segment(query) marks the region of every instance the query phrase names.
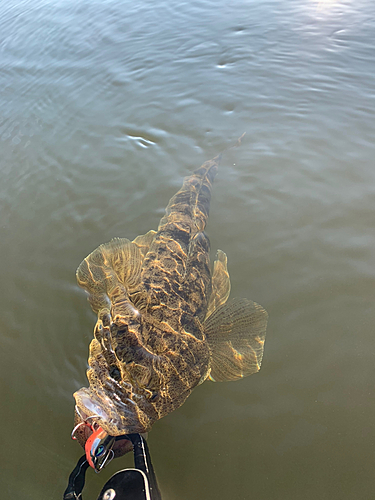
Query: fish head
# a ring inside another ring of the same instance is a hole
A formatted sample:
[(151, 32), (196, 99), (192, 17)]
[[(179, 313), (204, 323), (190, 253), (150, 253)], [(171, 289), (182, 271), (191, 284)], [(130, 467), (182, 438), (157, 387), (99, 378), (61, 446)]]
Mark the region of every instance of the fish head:
[(139, 433), (144, 436), (147, 435), (147, 429), (140, 422), (138, 416), (139, 412), (135, 407), (134, 402), (120, 405), (116, 405), (114, 400), (102, 394), (98, 395), (92, 389), (82, 388), (74, 394), (76, 402), (74, 419), (75, 427), (73, 432), (73, 436), (85, 450), (88, 463), (98, 472), (113, 458), (117, 458), (127, 453), (132, 450), (132, 442), (124, 437), (120, 440), (116, 440), (116, 436), (125, 436), (132, 433)]

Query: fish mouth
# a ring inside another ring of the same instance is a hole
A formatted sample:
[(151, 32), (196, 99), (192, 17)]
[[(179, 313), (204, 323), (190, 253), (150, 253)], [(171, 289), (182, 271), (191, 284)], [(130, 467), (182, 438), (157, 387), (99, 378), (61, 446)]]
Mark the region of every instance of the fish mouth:
[[(89, 439), (98, 428), (101, 428), (97, 424), (83, 425), (78, 424), (85, 424), (85, 422), (89, 423), (91, 420), (83, 420), (82, 417), (81, 412), (76, 405), (75, 412), (75, 427), (73, 431), (72, 437), (77, 440), (82, 447), (85, 451), (87, 456), (86, 444)], [(131, 451), (133, 446), (131, 441), (124, 437), (120, 439), (122, 440), (115, 441), (111, 449), (113, 452), (113, 458), (118, 458)], [(147, 438), (147, 433), (142, 435)], [(86, 419), (88, 417), (85, 415)]]
[[(112, 425), (110, 414), (114, 414), (111, 408), (114, 404), (110, 401), (103, 401), (103, 398), (98, 397), (91, 389), (83, 388), (73, 394), (76, 401), (76, 412), (83, 422), (88, 422), (92, 424), (96, 422), (109, 434), (106, 424)], [(120, 424), (119, 418), (114, 424)]]
[[(139, 433), (144, 437), (147, 437), (147, 431), (140, 425), (129, 425), (128, 421), (129, 419), (129, 410), (126, 408), (122, 416), (113, 401), (103, 394), (98, 395), (92, 389), (82, 388), (73, 395), (76, 401), (74, 423), (75, 421), (75, 429), (74, 436), (82, 447), (85, 449), (86, 442), (92, 434), (95, 428), (99, 426), (111, 436), (117, 436), (129, 434), (134, 432)], [(112, 449), (114, 453), (114, 458), (118, 458), (132, 450), (133, 446), (130, 440), (125, 438), (114, 442)], [(88, 425), (77, 425), (82, 423)], [(134, 423), (134, 414), (132, 420)]]
[(150, 429), (151, 425), (150, 419), (146, 415), (135, 402), (128, 398), (121, 400), (112, 395), (111, 399), (103, 390), (95, 391), (90, 388), (82, 388), (73, 394), (76, 402), (76, 423), (85, 422), (91, 425), (97, 424), (111, 436), (117, 436), (135, 433), (145, 433)]

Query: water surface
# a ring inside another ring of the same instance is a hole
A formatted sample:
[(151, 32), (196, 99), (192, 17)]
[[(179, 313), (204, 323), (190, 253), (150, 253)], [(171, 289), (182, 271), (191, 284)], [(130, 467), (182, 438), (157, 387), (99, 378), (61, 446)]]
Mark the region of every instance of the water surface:
[[(261, 373), (235, 383), (207, 383), (195, 390), (185, 405), (156, 424), (148, 439), (164, 499), (351, 500), (374, 496), (374, 416), (375, 165), (375, 5), (365, 0), (191, 1), (9, 0), (0, 4), (0, 237), (1, 309), (0, 352), (2, 445), (1, 480), (4, 499), (60, 499), (70, 473), (82, 451), (71, 439), (74, 391), (86, 384), (87, 353), (95, 318), (74, 278), (79, 262), (98, 245), (116, 236), (132, 238), (156, 227), (168, 201), (187, 174), (247, 132), (242, 147), (225, 153), (214, 187), (208, 231), (214, 253), (218, 247), (228, 254), (233, 296), (248, 297), (264, 305), (271, 317)], [(130, 456), (114, 462), (100, 475), (88, 474), (85, 499), (95, 498), (106, 479), (119, 468), (133, 464)]]

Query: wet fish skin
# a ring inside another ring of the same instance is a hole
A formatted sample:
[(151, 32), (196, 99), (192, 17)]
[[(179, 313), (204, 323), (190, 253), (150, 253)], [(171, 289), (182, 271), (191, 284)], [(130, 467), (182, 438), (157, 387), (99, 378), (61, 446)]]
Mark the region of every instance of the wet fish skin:
[(90, 304), (98, 317), (90, 347), (88, 376), (89, 388), (82, 388), (74, 394), (78, 410), (76, 421), (89, 416), (111, 435), (148, 432), (155, 422), (183, 404), (194, 388), (209, 377), (213, 380), (234, 380), (259, 370), (262, 357), (267, 316), (263, 308), (245, 298), (229, 303), (230, 282), (225, 254), (219, 250), (211, 276), (209, 254), (211, 245), (204, 231), (209, 213), (212, 183), (216, 174), (221, 154), (205, 163), (184, 180), (182, 188), (171, 198), (157, 231), (150, 231), (131, 242), (125, 238), (117, 238), (97, 248), (82, 262), (77, 271), (78, 284), (88, 292)]

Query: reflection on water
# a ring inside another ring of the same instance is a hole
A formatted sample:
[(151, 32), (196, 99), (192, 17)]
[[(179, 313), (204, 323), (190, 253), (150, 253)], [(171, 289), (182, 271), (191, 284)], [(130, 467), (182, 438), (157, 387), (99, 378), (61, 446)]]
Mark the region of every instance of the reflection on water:
[[(373, 423), (374, 282), (375, 278), (373, 212), (375, 204), (374, 135), (375, 94), (374, 33), (375, 6), (371, 1), (288, 0), (217, 2), (148, 2), (11, 0), (0, 4), (0, 121), (2, 326), (1, 330), (2, 422), (4, 431), (3, 490), (14, 499), (61, 498), (68, 475), (82, 451), (69, 438), (72, 427), (73, 391), (86, 384), (85, 370), (94, 317), (75, 281), (75, 269), (85, 255), (114, 236), (134, 237), (156, 227), (167, 202), (187, 173), (247, 132), (241, 148), (227, 152), (215, 182), (208, 230), (212, 248), (227, 252), (234, 296), (253, 297), (269, 311), (270, 323), (261, 373), (234, 384), (202, 384), (181, 408), (156, 424), (148, 440), (164, 499), (222, 498), (343, 499), (371, 498), (373, 489)], [(102, 484), (117, 468), (131, 465), (130, 456), (113, 463), (99, 475), (88, 475), (86, 498), (95, 498)]]

